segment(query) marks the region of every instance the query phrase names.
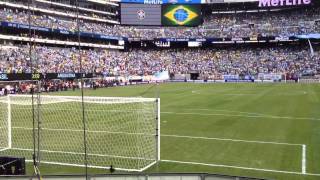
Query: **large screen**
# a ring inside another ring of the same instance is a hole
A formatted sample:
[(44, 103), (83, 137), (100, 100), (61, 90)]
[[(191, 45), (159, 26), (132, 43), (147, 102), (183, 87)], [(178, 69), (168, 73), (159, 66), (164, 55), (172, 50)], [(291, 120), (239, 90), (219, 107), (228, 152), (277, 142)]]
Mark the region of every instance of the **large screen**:
[(160, 26), (161, 24), (161, 5), (140, 4), (126, 3), (122, 3), (121, 6), (121, 24), (126, 25), (149, 25)]
[(162, 8), (162, 25), (165, 26), (197, 26), (201, 24), (202, 20), (201, 9), (201, 5), (163, 5)]

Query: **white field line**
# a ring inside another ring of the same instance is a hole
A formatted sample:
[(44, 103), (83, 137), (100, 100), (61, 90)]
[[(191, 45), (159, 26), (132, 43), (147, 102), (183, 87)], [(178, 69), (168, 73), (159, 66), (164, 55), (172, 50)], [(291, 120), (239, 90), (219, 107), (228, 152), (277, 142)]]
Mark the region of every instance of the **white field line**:
[[(195, 139), (216, 140), (221, 141), (242, 142), (247, 143), (270, 144), (280, 145), (293, 146), (298, 146), (302, 147), (302, 173), (308, 175), (306, 172), (306, 145), (302, 144), (288, 143), (279, 142), (263, 141), (254, 141), (237, 139), (219, 138), (207, 137), (191, 136), (171, 135), (165, 134), (160, 135), (163, 137), (165, 137), (184, 138)], [(132, 157), (116, 156), (110, 155), (92, 154), (88, 154), (93, 156), (108, 157), (124, 158), (129, 159), (145, 159), (145, 158), (136, 157)], [(68, 152), (62, 151), (57, 151), (41, 150), (42, 152), (55, 153), (60, 153), (71, 154), (82, 155), (83, 153)], [(113, 133), (120, 134), (118, 133), (132, 135), (137, 134), (137, 133), (114, 132), (100, 131), (92, 131), (90, 132), (101, 133)], [(62, 131), (81, 132), (84, 130), (63, 129), (45, 129), (47, 130), (58, 131)], [(14, 128), (21, 129), (25, 129), (32, 130), (32, 128), (16, 127), (12, 127)], [(20, 150), (31, 151), (31, 149), (10, 148), (13, 149)], [(276, 170), (261, 169), (261, 171), (268, 171), (281, 172)], [(214, 163), (214, 166), (226, 166), (224, 165), (215, 165)], [(9, 148), (1, 150), (0, 151), (2, 151), (9, 150), (7, 149)], [(318, 174), (308, 174), (310, 175), (315, 175), (317, 176)], [(140, 135), (146, 135), (141, 133), (140, 133)], [(148, 160), (155, 160), (153, 159), (146, 159)], [(242, 168), (248, 168), (246, 167), (239, 167)], [(166, 161), (170, 161), (168, 160), (163, 160)], [(156, 134), (152, 134), (153, 136)], [(199, 163), (202, 164), (204, 163)], [(287, 171), (282, 171), (285, 172)]]
[(185, 110), (194, 111), (212, 111), (229, 112), (243, 114), (251, 116), (253, 115), (254, 117), (254, 115), (268, 118), (285, 118), (290, 119), (288, 118), (294, 119), (298, 119), (315, 120), (320, 120), (320, 118), (316, 118), (300, 117), (292, 117), (282, 116), (278, 116), (267, 114), (257, 113), (253, 112), (239, 111), (230, 110), (218, 109), (208, 109), (203, 108), (199, 109), (187, 109)]
[(269, 116), (274, 116), (272, 115), (265, 114), (252, 112), (240, 111), (231, 110), (219, 109), (206, 109), (202, 108), (200, 109), (187, 109), (185, 110), (192, 111), (211, 111), (230, 112), (235, 113), (233, 112), (241, 114), (254, 115)]
[(158, 162), (160, 161), (154, 161), (154, 162), (150, 164), (145, 167), (140, 169), (139, 172), (142, 172), (148, 169), (154, 165)]
[(303, 144), (302, 147), (302, 174), (306, 174), (306, 145)]
[[(224, 141), (240, 142), (251, 143), (270, 144), (284, 145), (295, 146), (301, 146), (304, 144), (285, 143), (281, 142), (277, 142), (259, 141), (254, 141), (237, 139), (221, 138), (206, 137), (192, 136), (174, 135), (165, 134), (161, 134), (161, 136), (166, 137), (182, 138), (199, 139), (213, 140)], [(100, 131), (92, 131), (88, 130), (87, 132), (100, 133), (120, 134), (133, 135), (141, 135), (150, 136), (154, 136), (157, 134), (152, 134), (136, 133), (118, 132)], [(42, 130), (55, 131), (62, 131), (79, 132), (83, 132), (83, 130), (71, 129), (55, 129), (45, 128), (41, 128)], [(33, 128), (17, 127), (13, 127), (13, 129), (18, 129), (33, 130)]]
[(248, 95), (249, 96), (260, 95), (258, 94), (222, 94), (220, 95), (229, 96), (243, 96)]
[[(58, 165), (65, 166), (83, 167), (85, 167), (85, 165), (77, 164), (66, 163), (56, 162), (45, 161), (41, 161), (41, 163), (48, 164)], [(102, 166), (98, 166), (88, 165), (89, 168), (104, 169), (110, 169), (110, 167), (106, 166), (107, 167)], [(132, 171), (141, 172), (140, 170), (134, 169), (117, 168), (115, 168), (116, 170), (125, 171)], [(26, 162), (33, 162), (33, 160), (26, 160)]]
[[(130, 157), (124, 156), (110, 155), (96, 154), (92, 154), (88, 153), (88, 156), (106, 157), (117, 158), (125, 159), (142, 160), (146, 160), (155, 161), (155, 159), (148, 159), (141, 157)], [(40, 150), (40, 152), (53, 153), (65, 154), (78, 155), (84, 155), (84, 153), (70, 152), (64, 151), (60, 151), (44, 150)], [(10, 150), (14, 150), (27, 151), (33, 151), (32, 149), (16, 148), (10, 148)]]
[(251, 170), (255, 171), (272, 172), (279, 173), (290, 174), (303, 175), (316, 176), (320, 176), (320, 174), (310, 173), (306, 173), (304, 174), (300, 172), (290, 171), (275, 170), (271, 169), (253, 168), (248, 167), (234, 166), (229, 165), (215, 164), (206, 163), (194, 162), (183, 161), (169, 160), (161, 160), (161, 162), (177, 163), (181, 164), (198, 165), (214, 167), (229, 168), (236, 169)]
[[(161, 136), (167, 137), (182, 138), (196, 139), (213, 140), (223, 141), (240, 142), (248, 143), (267, 144), (281, 145), (290, 146), (297, 146), (302, 147), (302, 162), (301, 166), (302, 170), (300, 174), (307, 174), (306, 171), (306, 146), (307, 145), (303, 144), (285, 143), (281, 142), (258, 141), (253, 141), (236, 139), (218, 138), (204, 137), (186, 136), (174, 135), (170, 135), (162, 134)], [(188, 164), (188, 163), (195, 164), (210, 166), (235, 168), (236, 167), (239, 169), (258, 170), (262, 171), (279, 172), (293, 173), (297, 173), (299, 172), (283, 171), (274, 170), (266, 169), (253, 168), (243, 167), (232, 166), (213, 164), (198, 163), (190, 162), (165, 160), (161, 160), (161, 161), (172, 162)]]
[[(279, 145), (296, 146), (301, 146), (302, 148), (302, 173), (295, 172), (283, 171), (264, 169), (253, 168), (243, 167), (231, 166), (212, 164), (198, 163), (190, 162), (176, 161), (166, 160), (162, 160), (160, 161), (169, 162), (174, 162), (188, 164), (205, 165), (209, 166), (224, 167), (237, 167), (238, 169), (257, 170), (263, 171), (278, 172), (288, 173), (295, 174), (303, 174), (307, 175), (320, 176), (320, 174), (314, 174), (306, 173), (306, 145), (302, 144), (285, 143), (279, 142), (256, 141), (252, 141), (235, 139), (220, 138), (200, 137), (188, 136), (170, 135), (166, 135), (164, 134), (160, 136), (168, 137), (183, 138), (199, 139), (216, 140), (222, 141), (241, 142), (250, 143), (271, 144)], [(146, 159), (144, 158), (134, 157), (114, 156), (109, 155), (93, 154), (88, 154), (93, 156), (108, 157), (124, 158), (129, 159)], [(55, 153), (63, 153), (68, 154), (83, 155), (83, 153), (68, 152), (60, 151), (54, 151), (42, 150), (42, 152)], [(18, 150), (33, 151), (30, 149), (11, 148), (14, 149)], [(58, 163), (56, 164), (64, 165), (68, 165), (68, 164)], [(9, 148), (1, 150), (0, 151), (2, 151), (9, 150), (7, 149)], [(150, 160), (155, 160), (153, 159), (147, 159)], [(104, 167), (99, 167), (102, 168), (106, 168)], [(150, 167), (152, 166), (147, 166)]]
[(182, 138), (197, 139), (212, 140), (225, 141), (238, 142), (251, 143), (268, 144), (282, 145), (291, 146), (302, 146), (302, 144), (287, 143), (279, 142), (260, 141), (253, 141), (247, 140), (235, 139), (221, 138), (205, 137), (189, 136), (175, 135), (171, 135), (163, 134), (160, 136), (167, 137)]
[(188, 113), (170, 112), (160, 112), (163, 114), (168, 114), (185, 115), (191, 115), (208, 116), (218, 116), (235, 117), (239, 117), (256, 118), (261, 118), (278, 119), (290, 119), (305, 120), (309, 120), (320, 121), (320, 119), (316, 118), (299, 117), (295, 117), (279, 116), (273, 116), (255, 115), (237, 115), (231, 114), (213, 113)]
[[(279, 119), (288, 119), (307, 120), (320, 121), (320, 118), (299, 117), (279, 116), (270, 115), (258, 113), (250, 112), (234, 111), (224, 110), (204, 109), (187, 109), (185, 110), (200, 111), (212, 111), (231, 112), (236, 112), (240, 114), (235, 114), (215, 113), (189, 113), (169, 112), (160, 112), (163, 114), (167, 114), (186, 115), (191, 115), (210, 116), (218, 116), (235, 117), (239, 117), (256, 118), (260, 118)], [(131, 110), (133, 111), (127, 110), (98, 110), (90, 109), (85, 111), (88, 113), (89, 112), (106, 112), (104, 113), (113, 112), (120, 112), (125, 113), (130, 112), (149, 113), (150, 113), (150, 111), (140, 110)], [(43, 110), (49, 110), (66, 111), (70, 111), (71, 109), (51, 108), (40, 108)], [(30, 108), (18, 108), (21, 109), (25, 109), (30, 110)], [(74, 111), (74, 109), (71, 110)]]
[(11, 149), (9, 148), (3, 148), (5, 149), (0, 149), (0, 152), (5, 151)]

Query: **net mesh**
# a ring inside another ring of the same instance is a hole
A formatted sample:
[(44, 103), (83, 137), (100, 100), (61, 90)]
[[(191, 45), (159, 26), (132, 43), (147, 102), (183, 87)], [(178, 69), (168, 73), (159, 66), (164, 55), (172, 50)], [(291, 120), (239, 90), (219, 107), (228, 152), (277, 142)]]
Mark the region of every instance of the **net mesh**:
[(8, 104), (6, 103), (1, 103), (1, 101), (6, 101), (9, 99), (6, 97), (0, 97), (0, 151), (2, 151), (8, 148), (9, 148), (8, 135)]
[[(115, 98), (93, 97), (84, 97), (85, 113), (85, 118), (87, 129), (86, 140), (87, 138), (87, 158), (89, 167), (97, 167), (106, 168), (112, 166), (117, 169), (128, 170), (135, 170), (139, 171), (149, 166), (157, 161), (157, 139), (156, 135), (157, 123), (157, 104), (156, 99), (148, 98)], [(39, 145), (41, 162), (68, 165), (83, 166), (85, 162), (84, 155), (84, 138), (82, 113), (82, 104), (81, 97), (53, 96), (41, 96), (40, 99), (35, 99), (35, 116), (39, 122), (40, 130), (40, 138)], [(12, 145), (11, 149), (0, 152), (9, 155), (22, 156), (29, 160), (32, 160), (33, 142), (32, 105), (31, 100), (31, 96), (18, 96), (10, 96), (12, 131)], [(1, 123), (0, 126), (7, 129), (8, 103), (8, 99), (1, 99), (0, 107), (5, 107), (0, 110)], [(6, 139), (8, 132), (1, 133), (1, 139)], [(8, 142), (1, 142), (1, 146), (7, 147)]]

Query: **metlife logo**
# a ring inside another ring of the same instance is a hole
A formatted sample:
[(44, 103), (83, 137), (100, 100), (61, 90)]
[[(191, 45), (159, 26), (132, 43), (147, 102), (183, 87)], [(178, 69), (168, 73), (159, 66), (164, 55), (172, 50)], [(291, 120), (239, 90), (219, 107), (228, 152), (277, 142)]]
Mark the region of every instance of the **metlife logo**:
[(290, 6), (295, 6), (304, 5), (308, 5), (312, 3), (312, 0), (259, 0), (259, 7), (273, 7)]
[[(121, 3), (128, 3), (145, 4), (155, 4), (153, 5), (158, 4), (158, 5), (165, 4), (200, 4), (203, 2), (200, 0), (121, 0)], [(215, 1), (219, 1), (223, 2), (223, 0), (213, 0)]]

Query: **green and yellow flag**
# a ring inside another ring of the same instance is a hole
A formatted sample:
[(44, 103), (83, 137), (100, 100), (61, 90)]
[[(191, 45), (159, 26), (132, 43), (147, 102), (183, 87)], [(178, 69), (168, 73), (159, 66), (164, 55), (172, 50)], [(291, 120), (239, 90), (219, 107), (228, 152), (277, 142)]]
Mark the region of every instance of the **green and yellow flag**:
[(172, 26), (196, 26), (200, 24), (201, 22), (201, 6), (197, 5), (164, 5), (162, 11), (162, 23), (163, 25)]

